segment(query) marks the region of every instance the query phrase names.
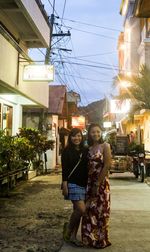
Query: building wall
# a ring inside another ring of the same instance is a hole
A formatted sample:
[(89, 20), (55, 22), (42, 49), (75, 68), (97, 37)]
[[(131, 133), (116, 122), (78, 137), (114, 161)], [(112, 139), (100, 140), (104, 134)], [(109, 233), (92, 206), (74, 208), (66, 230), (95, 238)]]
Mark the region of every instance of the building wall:
[(125, 50), (124, 57), (124, 66), (125, 74), (135, 74), (138, 72), (139, 68), (139, 56), (137, 52), (140, 44), (140, 22), (138, 19), (129, 17), (131, 18), (126, 20), (124, 28), (124, 41), (125, 45), (124, 50)]
[(17, 78), (17, 69), (18, 53), (14, 47), (1, 35), (0, 36), (0, 80), (7, 84), (9, 86), (14, 87), (16, 86)]
[[(133, 17), (133, 10), (131, 5), (126, 5), (127, 1), (123, 1), (123, 6), (127, 8), (124, 14), (125, 14), (124, 33), (125, 48), (124, 61), (124, 65), (125, 75), (135, 74), (139, 74), (140, 66), (145, 65), (150, 68), (150, 35), (148, 36), (149, 31), (147, 31), (146, 24), (146, 19)], [(144, 114), (140, 114), (142, 113), (140, 112), (134, 116), (134, 122), (132, 123), (131, 121), (127, 120), (122, 121), (122, 127), (125, 134), (129, 134), (131, 130), (132, 131), (137, 134), (136, 135), (136, 140), (138, 144), (143, 143), (144, 143), (145, 147), (145, 150), (150, 150), (150, 111), (148, 111)]]
[(19, 43), (21, 47), (24, 45), (29, 48), (32, 47), (34, 48), (39, 47), (47, 47), (49, 46), (50, 36), (50, 26), (48, 22), (46, 19), (48, 20), (48, 16), (45, 20), (45, 18), (38, 5), (35, 0), (19, 0), (15, 1), (14, 0), (14, 4), (18, 5), (13, 9), (13, 0), (11, 5), (11, 2), (10, 4), (10, 8), (4, 10), (0, 7), (0, 19), (2, 23), (11, 33)]
[(17, 70), (18, 64), (18, 53), (16, 49), (1, 35), (0, 36), (0, 81), (3, 82), (6, 87), (9, 87), (15, 89), (13, 90), (17, 90), (24, 95), (37, 103), (43, 106), (48, 107), (48, 82), (24, 82), (22, 79), (23, 69), (23, 65), (21, 62), (19, 69), (19, 83), (17, 83), (17, 74), (18, 68)]
[(35, 27), (33, 28), (37, 29), (39, 34), (40, 34), (41, 38), (45, 43), (45, 46), (49, 47), (50, 36), (49, 27), (44, 18), (36, 2), (37, 1), (26, 0), (22, 0), (20, 1), (21, 3), (19, 4), (22, 4), (28, 13), (26, 16), (28, 18), (33, 19), (31, 20), (35, 23)]

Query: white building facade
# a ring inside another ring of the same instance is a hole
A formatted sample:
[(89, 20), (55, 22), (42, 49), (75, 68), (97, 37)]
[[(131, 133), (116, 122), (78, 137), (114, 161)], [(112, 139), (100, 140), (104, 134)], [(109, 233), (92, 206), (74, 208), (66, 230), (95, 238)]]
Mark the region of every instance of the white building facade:
[[(118, 48), (121, 56), (121, 51), (123, 51), (123, 56), (118, 60), (122, 61), (120, 63), (121, 69), (120, 73), (125, 76), (129, 76), (138, 75), (142, 65), (146, 65), (150, 70), (150, 11), (148, 16), (143, 16), (138, 17), (137, 12), (137, 6), (141, 8), (143, 6), (146, 11), (146, 6), (149, 7), (149, 1), (144, 1), (144, 5), (138, 5), (139, 0), (122, 0), (121, 10), (120, 13), (125, 16), (124, 23), (123, 40), (120, 44)], [(130, 130), (137, 134), (137, 142), (144, 144), (146, 150), (150, 150), (150, 111), (142, 110), (137, 112), (134, 116), (134, 123), (129, 123), (127, 114), (123, 120), (125, 125), (125, 134), (129, 133)], [(147, 12), (149, 9), (147, 8)]]
[(49, 46), (50, 36), (50, 27), (46, 13), (45, 13), (40, 0), (12, 0), (10, 1), (0, 1), (0, 128), (5, 129), (7, 134), (14, 135), (22, 125), (22, 110), (23, 106), (33, 106), (47, 108), (48, 106), (48, 82), (29, 82), (23, 81), (23, 72), (24, 66), (30, 64), (31, 60), (28, 55), (28, 48), (37, 48), (41, 47), (45, 48)]

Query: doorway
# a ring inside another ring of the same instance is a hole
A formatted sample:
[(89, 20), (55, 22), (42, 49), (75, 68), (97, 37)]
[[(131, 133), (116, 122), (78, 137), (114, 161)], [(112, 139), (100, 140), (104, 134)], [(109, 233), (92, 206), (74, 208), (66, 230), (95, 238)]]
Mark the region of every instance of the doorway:
[(13, 107), (9, 106), (5, 104), (4, 104), (2, 108), (2, 129), (5, 130), (6, 135), (12, 135), (12, 121), (13, 111)]

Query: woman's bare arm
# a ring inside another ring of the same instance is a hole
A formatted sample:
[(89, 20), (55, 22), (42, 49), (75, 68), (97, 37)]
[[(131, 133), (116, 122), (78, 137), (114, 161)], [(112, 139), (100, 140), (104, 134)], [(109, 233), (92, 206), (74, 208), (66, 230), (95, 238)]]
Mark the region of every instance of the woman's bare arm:
[(99, 180), (98, 183), (100, 186), (101, 182), (102, 184), (105, 178), (108, 173), (109, 167), (110, 169), (111, 161), (111, 152), (110, 145), (108, 143), (104, 143), (103, 148), (104, 148), (103, 151), (103, 156), (104, 166), (101, 173), (100, 174)]

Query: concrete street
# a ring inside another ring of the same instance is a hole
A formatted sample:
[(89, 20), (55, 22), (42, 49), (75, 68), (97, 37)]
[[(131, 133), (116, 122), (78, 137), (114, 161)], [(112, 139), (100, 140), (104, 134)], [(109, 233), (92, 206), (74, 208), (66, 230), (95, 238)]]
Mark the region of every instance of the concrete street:
[(71, 204), (65, 202), (61, 194), (60, 187), (61, 180), (61, 176), (56, 174), (50, 174), (52, 175), (40, 176), (36, 177), (29, 181), (18, 186), (15, 190), (10, 193), (9, 197), (0, 198), (0, 252), (54, 252), (59, 249), (62, 244), (62, 234), (63, 224), (69, 215), (71, 210)]
[[(63, 224), (69, 217), (71, 212), (72, 206), (69, 201), (64, 201), (60, 190), (61, 174), (52, 174), (50, 175), (37, 177), (26, 183), (21, 185), (12, 192), (8, 198), (0, 198), (0, 252), (56, 252), (59, 248), (60, 252), (69, 252), (82, 251), (87, 252), (96, 250), (88, 249), (80, 249), (64, 244), (61, 249), (60, 248), (62, 244), (62, 234)], [(132, 175), (127, 173), (125, 174), (111, 175), (112, 207), (110, 229), (110, 235), (112, 246), (104, 250), (107, 252), (150, 252), (150, 187), (146, 184), (139, 183)]]
[[(150, 252), (150, 187), (146, 184), (136, 181), (132, 175), (127, 173), (125, 174), (113, 174), (111, 177), (111, 182), (112, 202), (111, 211), (110, 234), (110, 239), (112, 243), (112, 246), (105, 249), (106, 252)], [(96, 250), (92, 249), (82, 249), (74, 248), (66, 244), (65, 243), (60, 252), (67, 252), (82, 251), (86, 252), (91, 251), (91, 252)]]

